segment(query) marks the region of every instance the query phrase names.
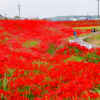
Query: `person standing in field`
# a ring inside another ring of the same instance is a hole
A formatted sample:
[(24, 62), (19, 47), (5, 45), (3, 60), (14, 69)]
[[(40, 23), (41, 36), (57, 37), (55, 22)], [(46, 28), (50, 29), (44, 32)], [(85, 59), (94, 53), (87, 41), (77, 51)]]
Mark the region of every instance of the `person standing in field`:
[(77, 38), (77, 32), (75, 30), (73, 33), (75, 38)]
[(96, 32), (96, 30), (97, 29), (93, 28), (92, 27), (91, 32)]

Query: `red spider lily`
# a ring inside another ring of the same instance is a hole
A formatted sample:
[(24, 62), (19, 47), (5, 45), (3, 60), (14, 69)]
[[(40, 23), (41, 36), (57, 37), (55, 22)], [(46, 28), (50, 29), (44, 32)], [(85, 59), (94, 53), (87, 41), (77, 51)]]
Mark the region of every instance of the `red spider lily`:
[[(96, 26), (97, 21), (86, 21), (86, 24), (84, 21), (73, 22), (63, 22), (68, 24), (68, 26), (63, 25), (58, 23), (59, 22), (51, 22), (43, 20), (4, 20), (0, 21), (0, 26), (4, 27), (0, 30), (0, 93), (4, 95), (8, 100), (28, 100), (28, 97), (33, 98), (35, 99), (33, 100), (51, 100), (49, 99), (56, 100), (70, 99), (73, 100), (81, 100), (81, 98), (88, 98), (90, 95), (90, 98), (95, 98), (99, 97), (98, 93), (94, 92), (90, 92), (95, 88), (99, 88), (100, 82), (100, 63), (96, 64), (95, 63), (91, 63), (85, 60), (79, 62), (73, 61), (67, 61), (67, 59), (74, 55), (84, 57), (89, 53), (94, 53), (99, 55), (99, 49), (94, 50), (94, 49), (89, 50), (77, 44), (70, 44), (65, 40), (69, 37), (73, 35), (73, 30), (70, 26), (77, 26), (76, 23), (80, 24), (80, 26), (85, 26), (87, 26), (89, 22), (90, 23), (89, 27), (90, 26), (94, 23)], [(26, 47), (24, 45), (28, 40), (30, 44), (30, 46)], [(51, 54), (49, 54), (48, 49), (52, 51), (51, 47), (55, 51)], [(82, 34), (83, 32), (84, 31), (78, 30), (77, 29), (78, 34)], [(79, 50), (79, 54), (75, 52), (75, 49)], [(37, 46), (36, 44), (35, 46), (34, 41), (38, 42)], [(91, 30), (87, 30), (86, 33), (90, 31)], [(82, 22), (84, 22), (83, 25), (82, 24)], [(7, 89), (7, 91), (4, 90)]]
[(80, 21), (73, 21), (75, 22), (71, 21), (65, 21), (55, 22), (63, 25), (65, 25), (75, 27), (81, 27), (85, 26), (83, 27), (89, 26), (87, 27), (92, 26), (99, 26), (100, 24), (100, 20), (84, 20)]

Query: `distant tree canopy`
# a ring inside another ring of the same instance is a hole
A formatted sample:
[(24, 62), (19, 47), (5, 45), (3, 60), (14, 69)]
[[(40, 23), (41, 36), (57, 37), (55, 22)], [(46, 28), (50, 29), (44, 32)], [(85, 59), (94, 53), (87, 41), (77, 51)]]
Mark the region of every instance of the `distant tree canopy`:
[(0, 20), (3, 19), (1, 20), (5, 19), (7, 19), (9, 18), (0, 14)]
[(14, 16), (14, 19), (20, 19), (20, 17), (18, 16)]

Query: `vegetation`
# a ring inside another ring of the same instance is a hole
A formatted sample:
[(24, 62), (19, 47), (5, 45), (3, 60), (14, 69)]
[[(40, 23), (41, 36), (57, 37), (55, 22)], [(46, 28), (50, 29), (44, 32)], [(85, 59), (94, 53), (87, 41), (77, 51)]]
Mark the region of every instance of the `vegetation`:
[[(100, 98), (100, 50), (99, 48), (93, 49), (88, 50), (88, 49), (75, 43), (70, 43), (66, 40), (70, 37), (73, 36), (73, 29), (70, 27), (63, 26), (63, 25), (55, 22), (51, 22), (43, 20), (5, 20), (1, 21), (0, 19), (0, 75), (0, 99), (3, 100), (99, 100)], [(84, 34), (89, 34), (87, 30), (86, 33), (82, 32), (82, 30), (77, 30), (78, 34), (79, 35)], [(94, 37), (98, 40), (99, 36)], [(92, 24), (95, 21), (91, 21)], [(79, 25), (82, 24), (80, 21)], [(70, 25), (72, 24), (70, 21)]]

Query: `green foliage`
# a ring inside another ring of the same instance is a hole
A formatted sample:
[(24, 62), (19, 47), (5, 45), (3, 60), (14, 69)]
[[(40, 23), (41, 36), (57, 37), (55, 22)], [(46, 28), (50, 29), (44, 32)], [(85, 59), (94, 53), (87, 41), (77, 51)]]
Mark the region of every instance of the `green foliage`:
[(75, 53), (79, 53), (81, 51), (79, 49), (75, 48), (74, 51), (75, 49)]
[(50, 65), (48, 69), (49, 70), (53, 68), (53, 65)]
[(35, 70), (33, 71), (35, 74), (39, 74), (41, 72), (39, 70)]
[(74, 27), (74, 29), (83, 29), (83, 30), (95, 28), (96, 30), (100, 30), (100, 26), (90, 26), (92, 27), (88, 26), (90, 27)]
[(100, 94), (100, 89), (96, 88), (95, 91), (96, 92)]
[(34, 96), (33, 94), (28, 94), (27, 97), (29, 100), (33, 100)]
[(52, 43), (48, 49), (48, 53), (50, 54), (54, 54), (55, 50), (56, 50), (54, 45)]
[(36, 46), (38, 43), (37, 41), (27, 41), (22, 45), (27, 48)]
[[(26, 86), (22, 88), (18, 88), (18, 90), (21, 94), (22, 93), (26, 91), (27, 91), (27, 94), (25, 95), (24, 96), (28, 98), (29, 100), (33, 100), (34, 96), (31, 92), (30, 88), (32, 88), (30, 86)], [(22, 95), (22, 96), (23, 96), (24, 95)]]
[(30, 89), (30, 87), (28, 86), (26, 86), (22, 88), (18, 88), (18, 91), (21, 92), (29, 91)]
[(78, 56), (71, 56), (71, 57), (65, 60), (66, 61), (76, 61), (80, 62), (80, 61), (84, 60), (84, 57)]
[(100, 56), (95, 53), (88, 53), (85, 57), (86, 60), (87, 58), (88, 62), (90, 62), (96, 63), (100, 62)]
[(95, 88), (91, 90), (94, 92), (100, 94), (100, 88)]
[(6, 92), (8, 90), (7, 85), (8, 82), (7, 77), (5, 72), (5, 76), (3, 80), (3, 88)]
[(15, 70), (16, 69), (8, 69), (8, 73), (6, 75), (7, 77), (11, 77), (13, 74)]
[(2, 88), (2, 81), (0, 79), (0, 88)]
[(75, 38), (76, 37), (72, 36), (67, 39), (69, 40), (74, 40)]

